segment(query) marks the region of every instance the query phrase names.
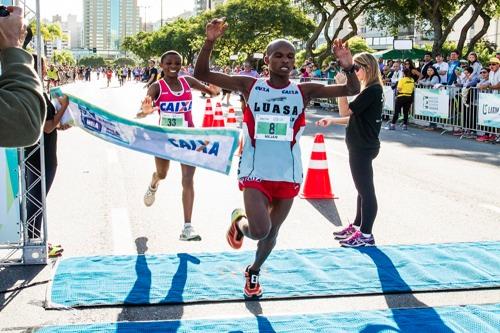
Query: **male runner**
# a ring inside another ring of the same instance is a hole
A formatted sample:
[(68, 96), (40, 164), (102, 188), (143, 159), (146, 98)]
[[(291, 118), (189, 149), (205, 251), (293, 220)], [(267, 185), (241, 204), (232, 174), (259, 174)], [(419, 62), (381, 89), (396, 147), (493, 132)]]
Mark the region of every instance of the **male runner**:
[(232, 248), (239, 249), (242, 245), (244, 236), (259, 242), (254, 262), (245, 269), (246, 284), (243, 291), (247, 297), (260, 296), (263, 291), (258, 281), (260, 268), (275, 246), (279, 229), (291, 209), (294, 198), (298, 193), (303, 176), (299, 140), (305, 126), (305, 108), (312, 98), (327, 98), (358, 94), (361, 86), (354, 73), (352, 55), (346, 44), (337, 39), (331, 47), (341, 66), (347, 73), (347, 83), (342, 85), (324, 85), (316, 83), (307, 83), (297, 84), (290, 81), (289, 75), (295, 65), (295, 49), (292, 43), (283, 39), (273, 40), (267, 47), (264, 61), (269, 67), (270, 77), (258, 79), (244, 76), (233, 76), (222, 73), (210, 71), (209, 64), (210, 55), (216, 40), (223, 34), (227, 27), (223, 19), (216, 19), (207, 24), (205, 42), (200, 52), (193, 75), (201, 81), (208, 82), (229, 90), (241, 92), (247, 102), (244, 112), (243, 126), (244, 144), (238, 172), (239, 186), (243, 193), (245, 212), (240, 209), (234, 210), (231, 217), (231, 224), (227, 234), (227, 241)]

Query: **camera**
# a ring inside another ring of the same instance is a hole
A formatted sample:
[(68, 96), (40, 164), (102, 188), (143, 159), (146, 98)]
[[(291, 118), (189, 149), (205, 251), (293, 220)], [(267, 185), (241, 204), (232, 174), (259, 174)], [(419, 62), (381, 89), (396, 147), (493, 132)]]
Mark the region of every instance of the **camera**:
[[(23, 49), (25, 49), (32, 39), (33, 35), (32, 29), (28, 26), (27, 29), (27, 31), (24, 42), (23, 43)], [(0, 17), (5, 17), (10, 15), (10, 13), (6, 7), (2, 5), (0, 5)]]

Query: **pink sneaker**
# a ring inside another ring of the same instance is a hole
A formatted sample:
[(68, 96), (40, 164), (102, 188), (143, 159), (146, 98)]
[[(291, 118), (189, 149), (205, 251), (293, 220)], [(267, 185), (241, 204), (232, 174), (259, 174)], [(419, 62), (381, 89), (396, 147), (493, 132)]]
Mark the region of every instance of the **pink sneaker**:
[(352, 225), (354, 224), (349, 224), (348, 226), (341, 230), (336, 232), (333, 232), (334, 238), (337, 240), (343, 240), (348, 238), (356, 232), (358, 230)]
[(345, 240), (340, 241), (340, 245), (343, 247), (358, 247), (371, 246), (375, 246), (375, 241), (373, 235), (366, 237), (359, 231), (356, 231), (351, 237)]

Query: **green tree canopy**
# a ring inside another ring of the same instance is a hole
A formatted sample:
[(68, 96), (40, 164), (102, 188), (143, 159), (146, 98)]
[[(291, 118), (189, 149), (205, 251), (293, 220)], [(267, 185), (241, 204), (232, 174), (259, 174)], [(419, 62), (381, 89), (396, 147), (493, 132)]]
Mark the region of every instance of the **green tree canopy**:
[(231, 0), (213, 11), (209, 11), (189, 19), (180, 19), (165, 25), (158, 31), (149, 33), (141, 32), (134, 36), (125, 38), (122, 47), (132, 52), (144, 60), (153, 57), (157, 57), (166, 51), (172, 49), (178, 51), (185, 59), (185, 64), (193, 62), (194, 56), (202, 46), (205, 36), (205, 27), (208, 21), (217, 17), (226, 17), (229, 28), (213, 50), (217, 64), (229, 64), (229, 57), (233, 54), (245, 54), (248, 59), (255, 53), (263, 53), (267, 44), (272, 40), (278, 38), (286, 38), (304, 40), (314, 29), (314, 24), (302, 11), (291, 5), (289, 0), (277, 0), (273, 1), (257, 0), (252, 1), (242, 0)]
[(70, 65), (75, 65), (76, 61), (73, 55), (70, 51), (66, 50), (57, 51), (57, 50), (53, 52), (52, 61), (57, 64)]
[(78, 64), (81, 66), (86, 66), (97, 67), (106, 66), (106, 62), (104, 58), (100, 56), (88, 56), (90, 57), (85, 57), (81, 58)]
[(112, 63), (116, 66), (135, 66), (136, 62), (132, 59), (130, 58), (118, 58)]

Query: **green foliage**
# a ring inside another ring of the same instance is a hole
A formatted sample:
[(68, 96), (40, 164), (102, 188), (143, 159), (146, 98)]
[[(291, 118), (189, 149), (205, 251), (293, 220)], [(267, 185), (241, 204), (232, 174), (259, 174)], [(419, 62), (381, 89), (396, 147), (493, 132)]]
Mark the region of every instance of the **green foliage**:
[(169, 50), (176, 50), (185, 58), (184, 64), (190, 63), (203, 44), (205, 36), (205, 27), (207, 22), (216, 17), (226, 17), (229, 28), (224, 35), (217, 43), (213, 53), (216, 63), (220, 65), (228, 64), (230, 55), (237, 54), (243, 59), (250, 58), (253, 53), (263, 53), (267, 44), (274, 39), (279, 38), (306, 39), (314, 27), (314, 23), (297, 8), (293, 7), (288, 0), (277, 0), (273, 1), (257, 0), (252, 1), (242, 0), (231, 0), (214, 11), (209, 11), (189, 19), (180, 19), (163, 26), (160, 30), (150, 33), (141, 32), (134, 36), (125, 38), (122, 47), (132, 52), (143, 60), (153, 57), (157, 57)]
[(78, 64), (78, 65), (82, 66), (86, 66), (97, 67), (106, 66), (106, 62), (104, 58), (101, 56), (88, 56), (90, 57), (85, 57), (81, 58)]
[(66, 50), (61, 50), (63, 51), (54, 51), (52, 59), (53, 62), (57, 64), (70, 65), (75, 65), (76, 61), (73, 55), (70, 51)]
[(135, 66), (135, 64), (136, 64), (134, 60), (130, 58), (118, 58), (112, 63), (116, 66)]
[[(55, 41), (56, 39), (67, 40), (68, 36), (62, 32), (61, 26), (57, 23), (53, 23), (49, 24), (41, 23), (40, 26), (40, 30), (42, 38), (45, 41)], [(36, 36), (37, 31), (36, 26), (36, 22), (37, 21), (33, 20), (29, 24), (33, 32), (34, 36)]]
[(296, 53), (296, 57), (295, 58), (296, 62), (296, 66), (297, 68), (301, 67), (301, 66), (304, 62), (306, 58), (306, 50), (304, 49)]
[(482, 39), (474, 45), (474, 51), (478, 54), (478, 59), (483, 65), (484, 66), (488, 63), (489, 59), (495, 57), (497, 45), (486, 40)]

